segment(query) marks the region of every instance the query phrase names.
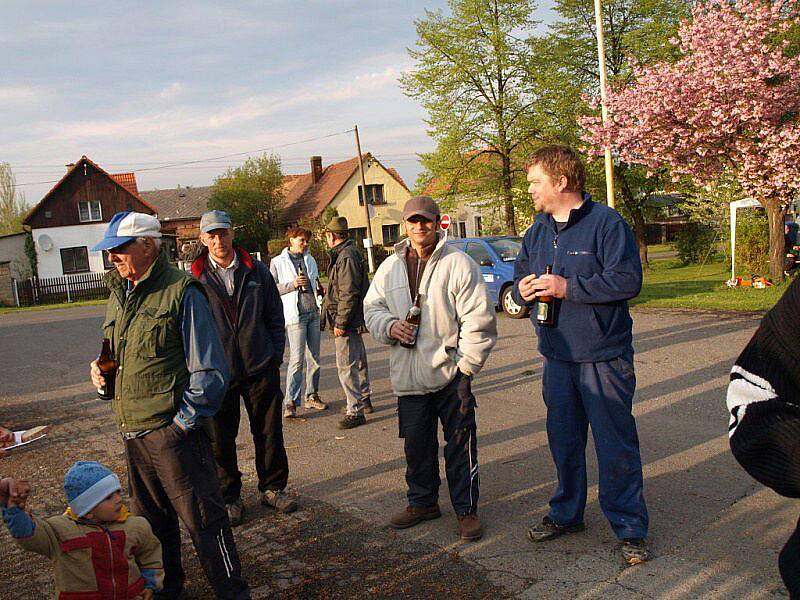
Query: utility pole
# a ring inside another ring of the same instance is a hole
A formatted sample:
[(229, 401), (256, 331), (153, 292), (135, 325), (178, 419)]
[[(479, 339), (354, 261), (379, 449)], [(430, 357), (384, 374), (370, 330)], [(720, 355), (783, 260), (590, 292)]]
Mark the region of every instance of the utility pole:
[[(606, 103), (606, 70), (604, 44), (602, 8), (601, 0), (594, 0), (596, 24), (600, 85), (602, 122), (605, 125), (608, 119), (608, 113)], [(612, 156), (610, 146), (604, 147), (605, 165), (605, 172), (607, 195), (607, 203), (609, 207), (615, 208), (614, 182), (614, 177)]]
[(367, 194), (367, 190), (363, 165), (363, 158), (361, 152), (361, 148), (357, 124), (354, 128), (358, 157), (364, 207), (366, 222), (366, 230), (367, 236), (364, 241), (364, 245), (367, 250), (369, 269), (370, 273), (375, 273), (375, 265), (373, 249), (373, 243), (370, 216), (369, 213), (369, 203)]

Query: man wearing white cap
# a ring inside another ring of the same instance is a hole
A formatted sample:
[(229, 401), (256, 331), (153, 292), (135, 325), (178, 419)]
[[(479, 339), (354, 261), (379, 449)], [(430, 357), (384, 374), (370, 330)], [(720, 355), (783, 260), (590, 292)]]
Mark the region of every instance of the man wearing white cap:
[[(156, 597), (176, 598), (181, 595), (185, 577), (181, 562), (180, 516), (189, 531), (205, 574), (218, 598), (249, 598), (215, 471), (215, 463), (209, 439), (202, 424), (217, 412), (225, 393), (229, 375), (225, 355), (206, 296), (199, 282), (170, 264), (160, 249), (160, 224), (154, 216), (126, 211), (113, 216), (103, 239), (92, 250), (106, 250), (114, 267), (105, 278), (111, 291), (103, 329), (118, 363), (112, 409), (125, 444), (132, 512), (147, 518), (164, 549), (164, 589)], [(95, 361), (91, 366), (92, 381), (97, 388), (106, 384)]]

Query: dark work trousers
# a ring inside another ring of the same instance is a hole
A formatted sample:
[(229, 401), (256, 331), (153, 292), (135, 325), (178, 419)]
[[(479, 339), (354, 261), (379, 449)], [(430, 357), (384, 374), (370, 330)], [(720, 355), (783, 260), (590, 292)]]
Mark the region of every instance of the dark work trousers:
[[(747, 406), (745, 414), (731, 438), (731, 449), (736, 459), (752, 477), (781, 495), (792, 498), (800, 498), (800, 409), (777, 400), (753, 403)], [(800, 520), (779, 555), (779, 570), (792, 600), (800, 600)]]
[(400, 437), (404, 439), (404, 448), (407, 465), (406, 476), (408, 501), (410, 506), (431, 506), (437, 504), (440, 482), (438, 455), (438, 433), (437, 420), (441, 421), (446, 442), (444, 452), (446, 475), (452, 504), (457, 514), (462, 515), (477, 512), (479, 493), (479, 469), (477, 458), (476, 419), (474, 406), (464, 416), (459, 412), (460, 402), (455, 390), (460, 374), (450, 384), (438, 391), (429, 394), (398, 397), (398, 406)]
[(240, 423), (240, 397), (244, 399), (255, 450), (255, 461), (258, 480), (258, 490), (263, 493), (268, 490), (284, 490), (288, 481), (288, 460), (284, 444), (282, 414), (283, 395), (280, 386), (280, 371), (276, 368), (262, 377), (246, 383), (241, 383), (229, 389), (219, 410), (214, 417), (214, 453), (218, 466), (217, 473), (220, 480), (223, 498), (226, 504), (230, 504), (240, 497), (242, 482), (237, 460), (236, 440)]
[(544, 358), (543, 395), (547, 410), (547, 424), (548, 442), (557, 472), (558, 486), (550, 502), (550, 519), (564, 526), (583, 522), (587, 493), (586, 448), (588, 429), (591, 425), (599, 465), (599, 504), (619, 539), (646, 538), (648, 530), (648, 515), (644, 499), (642, 468), (636, 424), (631, 411), (636, 382), (632, 352), (619, 358), (603, 362), (577, 363)]
[(177, 594), (185, 580), (181, 559), (180, 517), (189, 532), (202, 567), (217, 598), (231, 599), (250, 598), (248, 588), (241, 574), (240, 562), (215, 473), (213, 454), (208, 436), (203, 429), (187, 432), (181, 431), (174, 423), (153, 431), (144, 437), (125, 440), (132, 512), (147, 518), (162, 546), (165, 575), (164, 584), (164, 595)]

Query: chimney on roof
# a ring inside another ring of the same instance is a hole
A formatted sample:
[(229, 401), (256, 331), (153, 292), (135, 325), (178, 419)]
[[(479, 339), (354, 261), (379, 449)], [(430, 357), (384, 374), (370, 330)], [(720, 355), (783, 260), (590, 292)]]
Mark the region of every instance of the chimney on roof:
[(312, 181), (315, 185), (319, 181), (322, 175), (322, 156), (312, 156), (310, 160), (311, 166)]

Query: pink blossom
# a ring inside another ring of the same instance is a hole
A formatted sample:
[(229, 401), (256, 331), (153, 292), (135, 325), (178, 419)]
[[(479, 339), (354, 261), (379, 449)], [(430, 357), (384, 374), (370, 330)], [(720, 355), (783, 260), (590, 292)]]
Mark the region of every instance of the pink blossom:
[(694, 6), (691, 19), (684, 21), (674, 42), (683, 54), (676, 62), (636, 67), (634, 84), (608, 91), (609, 122), (604, 126), (599, 116), (581, 118), (580, 122), (586, 131), (584, 138), (594, 153), (601, 154), (603, 146), (610, 144), (626, 162), (645, 164), (650, 169), (668, 166), (676, 176), (685, 175), (700, 183), (710, 181), (724, 171), (734, 173), (745, 191), (763, 201), (769, 198), (786, 198), (800, 187), (800, 123), (794, 113), (800, 114), (800, 57), (786, 57), (784, 41), (773, 41), (799, 20), (781, 1), (771, 4), (755, 0), (739, 0), (734, 4), (723, 2), (701, 2)]

